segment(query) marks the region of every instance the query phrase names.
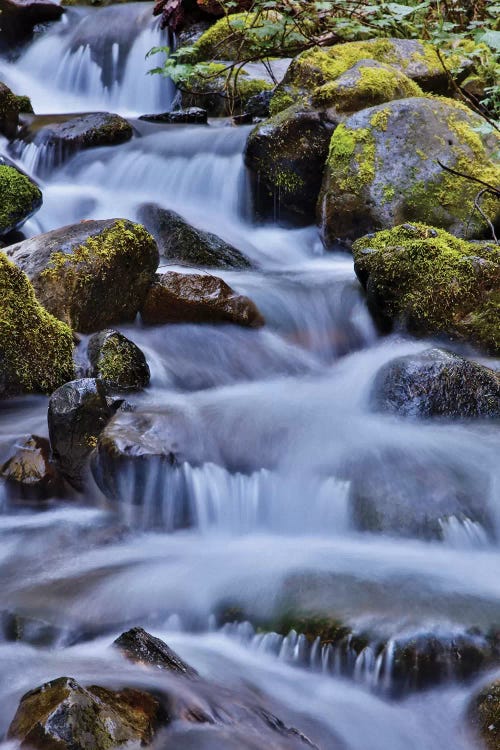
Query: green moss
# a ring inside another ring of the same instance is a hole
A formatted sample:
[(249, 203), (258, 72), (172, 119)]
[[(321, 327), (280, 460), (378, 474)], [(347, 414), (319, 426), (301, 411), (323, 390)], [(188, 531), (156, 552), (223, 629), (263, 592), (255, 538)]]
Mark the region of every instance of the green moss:
[(8, 392), (51, 392), (60, 385), (72, 379), (74, 375), (74, 367), (72, 358), (73, 344), (73, 337), (70, 329), (47, 312), (37, 301), (32, 287), (26, 276), (7, 259), (4, 253), (0, 253), (0, 358), (3, 374), (7, 376), (7, 385), (0, 384), (0, 392), (4, 386)]
[(0, 210), (0, 233), (14, 227), (17, 224), (25, 217), (31, 214), (36, 207), (42, 202), (42, 195), (39, 189), (29, 178), (22, 174), (12, 167), (5, 165), (0, 165), (0, 193), (1, 197)]
[(453, 236), (445, 231), (417, 223), (404, 225), (361, 238), (354, 243), (353, 248), (357, 271), (361, 278), (369, 276), (371, 292), (376, 299), (383, 301), (384, 315), (391, 320), (403, 319), (413, 331), (425, 333), (444, 333), (471, 341), (493, 352), (500, 352), (500, 247), (484, 243), (471, 243)]
[(19, 112), (24, 113), (28, 113), (33, 114), (34, 110), (29, 96), (19, 95), (15, 97), (16, 101), (16, 105)]
[(423, 95), (422, 91), (418, 85), (398, 70), (388, 67), (365, 66), (356, 67), (357, 81), (345, 81), (343, 76), (315, 89), (312, 100), (316, 106), (334, 106), (341, 112), (355, 111), (362, 108), (373, 106), (396, 99)]
[(280, 91), (278, 90), (273, 96), (270, 103), (270, 112), (271, 116), (276, 115), (289, 107), (294, 105), (295, 101), (291, 94), (284, 91)]
[(386, 131), (391, 112), (389, 108), (377, 111), (370, 119), (370, 124), (372, 127), (382, 131)]
[(347, 192), (359, 193), (362, 188), (373, 181), (375, 174), (375, 142), (369, 129), (363, 128), (355, 130), (347, 128), (343, 123), (336, 128), (331, 138), (327, 164), (335, 175), (340, 189)]

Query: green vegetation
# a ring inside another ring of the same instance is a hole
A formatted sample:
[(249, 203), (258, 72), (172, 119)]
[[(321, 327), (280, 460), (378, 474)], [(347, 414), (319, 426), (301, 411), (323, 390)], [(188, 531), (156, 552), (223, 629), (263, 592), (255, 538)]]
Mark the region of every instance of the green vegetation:
[(27, 177), (12, 167), (5, 165), (0, 165), (0, 194), (2, 199), (0, 209), (0, 234), (14, 228), (20, 222), (27, 217), (41, 204), (42, 194), (38, 187)]

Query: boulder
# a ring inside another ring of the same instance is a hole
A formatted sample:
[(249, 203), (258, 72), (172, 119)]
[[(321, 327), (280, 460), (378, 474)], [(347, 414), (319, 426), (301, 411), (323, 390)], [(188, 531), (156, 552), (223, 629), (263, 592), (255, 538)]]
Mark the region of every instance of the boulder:
[(488, 750), (497, 750), (500, 746), (500, 679), (487, 685), (476, 694), (471, 701), (468, 708), (468, 719), (470, 724), (480, 740), (481, 746)]
[[(318, 215), (325, 246), (330, 247), (338, 240), (353, 240), (368, 232), (392, 227), (405, 221), (421, 221), (446, 229), (456, 236), (478, 237), (491, 236), (490, 227), (474, 204), (480, 188), (477, 183), (447, 172), (438, 162), (457, 171), (496, 185), (500, 179), (500, 167), (493, 161), (477, 130), (481, 120), (464, 106), (450, 99), (412, 97), (366, 109), (347, 118), (335, 130), (331, 140), (318, 207)], [(492, 195), (484, 195), (481, 208), (492, 222), (500, 220), (500, 202)]]
[(13, 453), (0, 468), (0, 475), (10, 486), (15, 495), (19, 494), (24, 499), (43, 499), (60, 493), (64, 486), (63, 480), (50, 460), (50, 445), (48, 439), (32, 435), (15, 445)]
[(67, 383), (56, 390), (49, 399), (48, 416), (49, 435), (54, 460), (62, 472), (76, 489), (82, 490), (88, 457), (97, 444), (98, 437), (115, 412), (117, 405), (109, 404), (106, 390), (101, 380), (86, 378)]
[(91, 369), (90, 377), (99, 378), (111, 389), (120, 391), (140, 390), (148, 386), (150, 379), (150, 370), (143, 352), (131, 341), (117, 331), (111, 330), (105, 330), (92, 336), (88, 343), (87, 351)]
[(158, 242), (161, 256), (171, 263), (212, 268), (228, 269), (233, 268), (239, 269), (250, 268), (252, 264), (242, 253), (215, 235), (196, 228), (191, 225), (175, 212), (161, 207), (156, 204), (143, 204), (139, 209), (139, 219)]
[(38, 750), (111, 750), (125, 747), (129, 750), (136, 750), (151, 742), (159, 725), (165, 721), (164, 712), (158, 700), (150, 694), (140, 690), (127, 688), (117, 691), (97, 686), (84, 687), (71, 677), (59, 677), (23, 695), (8, 732), (8, 738), (20, 740), (23, 746)]
[(174, 111), (170, 111), (158, 114), (149, 114), (140, 116), (139, 119), (142, 120), (155, 123), (178, 124), (207, 124), (208, 114), (205, 109), (198, 107), (193, 107)]
[[(326, 107), (334, 105), (337, 97), (337, 89), (333, 82), (361, 62), (366, 66), (368, 61), (381, 63), (402, 74), (428, 92), (445, 93), (449, 87), (448, 76), (441, 63), (435, 48), (429, 44), (418, 40), (408, 39), (375, 38), (370, 40), (343, 43), (330, 47), (315, 47), (300, 54), (292, 62), (287, 72), (277, 88), (271, 104), (271, 112), (275, 114), (294, 103), (314, 103)], [(381, 74), (378, 83), (379, 88), (394, 87), (394, 77), (390, 83), (388, 75)], [(404, 87), (408, 86), (407, 82), (400, 79)], [(373, 76), (368, 74), (367, 79)]]
[(443, 540), (446, 522), (452, 517), (462, 521), (466, 519), (480, 525), (489, 534), (494, 527), (487, 504), (489, 491), (488, 480), (479, 472), (467, 471), (457, 463), (446, 462), (442, 457), (425, 452), (381, 446), (353, 461), (347, 471), (347, 475), (350, 479), (349, 501), (352, 523), (357, 530), (403, 537)]
[(49, 393), (73, 376), (74, 370), (72, 355), (73, 351), (73, 338), (70, 329), (51, 315), (38, 303), (31, 285), (25, 275), (8, 260), (2, 251), (0, 254), (0, 398), (21, 393), (38, 392)]
[(61, 17), (64, 12), (63, 8), (55, 2), (51, 2), (51, 0), (0, 0), (1, 24), (0, 29), (2, 34), (10, 42), (16, 42), (24, 39), (30, 36), (35, 26), (39, 24), (57, 20)]
[(25, 173), (3, 157), (0, 157), (0, 193), (1, 197), (0, 212), (0, 236), (7, 234), (21, 227), (42, 205), (42, 194), (37, 184)]
[(121, 219), (82, 222), (46, 233), (4, 249), (8, 256), (31, 280), (39, 300), (47, 310), (79, 331), (89, 333), (101, 330), (113, 324), (133, 320), (142, 305), (157, 268), (159, 259), (156, 243), (143, 226)]
[(469, 342), (494, 354), (500, 354), (500, 250), (496, 244), (465, 242), (443, 231), (420, 224), (405, 224), (392, 229), (365, 236), (353, 244), (356, 274), (367, 291), (368, 304), (382, 326), (404, 324), (411, 331), (421, 335), (436, 334)]
[(0, 82), (0, 133), (4, 135), (8, 138), (14, 138), (17, 132), (19, 121), (20, 103), (18, 98), (4, 83)]
[(270, 117), (270, 105), (273, 94), (273, 90), (265, 90), (251, 97), (246, 104), (244, 115), (254, 118), (261, 118), (266, 119)]
[(145, 666), (176, 673), (189, 677), (196, 677), (198, 673), (178, 656), (166, 643), (150, 634), (140, 627), (135, 627), (119, 636), (112, 644), (129, 660)]
[(129, 140), (133, 134), (133, 129), (127, 120), (118, 115), (105, 112), (97, 112), (74, 115), (43, 115), (24, 118), (23, 126), (18, 136), (20, 143), (17, 145), (32, 144), (42, 147), (51, 154), (51, 163), (56, 166), (76, 152), (88, 148), (117, 145)]
[(275, 116), (256, 126), (249, 136), (245, 152), (245, 162), (251, 173), (254, 199), (258, 213), (268, 216), (299, 219), (307, 224), (314, 220), (316, 203), (321, 186), (324, 166), (327, 157), (333, 126), (321, 113), (299, 106), (292, 106)]
[(415, 355), (404, 356), (391, 361), (378, 372), (373, 386), (372, 399), (377, 409), (407, 417), (430, 417), (439, 416), (453, 418), (500, 418), (500, 374), (488, 368), (441, 349), (433, 348)]
[(206, 274), (186, 274), (170, 272), (163, 274), (157, 274), (155, 282), (151, 285), (141, 312), (142, 321), (147, 325), (153, 325), (169, 323), (219, 323), (226, 322), (255, 328), (264, 325), (264, 319), (253, 302), (248, 298), (234, 292), (222, 279)]

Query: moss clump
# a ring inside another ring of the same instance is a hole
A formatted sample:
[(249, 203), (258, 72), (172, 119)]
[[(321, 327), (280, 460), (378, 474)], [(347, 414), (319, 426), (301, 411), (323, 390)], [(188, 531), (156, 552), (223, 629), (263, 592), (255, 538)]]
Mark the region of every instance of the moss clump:
[(34, 114), (34, 111), (31, 100), (29, 96), (21, 95), (15, 96), (17, 108), (19, 112), (23, 113)]
[(342, 124), (336, 128), (331, 138), (327, 163), (335, 172), (338, 177), (338, 185), (343, 191), (357, 193), (366, 185), (373, 181), (375, 174), (375, 143), (369, 128), (351, 129)]
[(38, 186), (27, 177), (14, 168), (6, 165), (0, 165), (0, 193), (1, 197), (0, 214), (0, 234), (8, 232), (17, 227), (35, 211), (42, 204), (42, 194)]
[(363, 65), (356, 65), (353, 71), (356, 75), (356, 80), (345, 80), (346, 76), (350, 77), (348, 72), (337, 79), (315, 89), (312, 99), (314, 106), (335, 106), (339, 112), (351, 112), (363, 108), (373, 106), (396, 99), (423, 95), (421, 88), (413, 81), (396, 69), (385, 66)]
[(150, 373), (144, 353), (131, 341), (117, 331), (109, 330), (94, 335), (90, 340), (88, 346), (88, 354), (92, 369), (92, 376), (102, 379), (112, 388), (116, 390), (139, 390), (148, 385), (150, 378)]
[(276, 115), (295, 104), (295, 102), (292, 96), (284, 91), (279, 91), (273, 95), (270, 104), (270, 112), (271, 116)]
[(366, 236), (353, 243), (356, 272), (365, 286), (369, 283), (370, 301), (376, 312), (388, 321), (402, 321), (413, 331), (424, 334), (431, 333), (447, 334), (451, 337), (470, 341), (494, 353), (500, 354), (500, 247), (486, 243), (472, 243), (455, 237), (444, 231), (421, 224), (406, 224)]
[(7, 259), (4, 253), (0, 252), (0, 360), (1, 364), (0, 391), (1, 396), (22, 392), (38, 392), (49, 393), (74, 376), (74, 367), (72, 358), (73, 346), (73, 337), (70, 329), (47, 312), (37, 301), (33, 289), (26, 276)]

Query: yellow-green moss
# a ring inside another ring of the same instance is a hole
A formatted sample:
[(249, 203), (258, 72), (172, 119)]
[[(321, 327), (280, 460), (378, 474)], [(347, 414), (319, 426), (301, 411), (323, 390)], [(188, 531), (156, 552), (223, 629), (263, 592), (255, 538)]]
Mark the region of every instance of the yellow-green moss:
[(340, 124), (333, 133), (330, 144), (327, 164), (336, 176), (336, 181), (341, 190), (358, 194), (362, 188), (373, 181), (375, 174), (375, 141), (369, 129), (363, 128), (354, 130), (347, 128), (344, 124)]
[(390, 118), (391, 112), (389, 108), (380, 110), (373, 114), (370, 120), (370, 125), (375, 128), (381, 131), (387, 131), (387, 126)]
[(423, 95), (422, 91), (418, 85), (401, 72), (388, 66), (384, 67), (367, 66), (358, 66), (357, 71), (358, 75), (357, 80), (351, 84), (343, 81), (342, 76), (337, 79), (315, 89), (312, 98), (313, 104), (317, 106), (334, 106), (341, 112), (352, 112), (366, 107), (373, 106), (396, 99)]
[(385, 315), (392, 320), (401, 319), (406, 321), (411, 329), (424, 333), (445, 333), (451, 336), (469, 340), (494, 353), (500, 353), (500, 248), (492, 244), (482, 243), (471, 243), (453, 236), (443, 230), (416, 223), (403, 225), (361, 238), (354, 243), (353, 249), (357, 270), (361, 277), (370, 277), (370, 287), (375, 298), (383, 301)]
[(271, 116), (278, 114), (289, 107), (294, 105), (295, 101), (291, 94), (284, 91), (277, 90), (273, 96), (270, 103), (270, 112)]
[(0, 165), (0, 194), (1, 198), (0, 207), (0, 233), (13, 227), (25, 217), (32, 213), (35, 208), (42, 203), (42, 195), (39, 189), (29, 178), (22, 174), (12, 167), (5, 165)]
[(72, 379), (74, 375), (74, 367), (72, 358), (73, 344), (73, 337), (70, 329), (47, 312), (37, 301), (32, 287), (26, 276), (8, 260), (4, 253), (0, 252), (0, 358), (3, 376), (0, 385), (0, 394), (4, 388), (8, 392), (51, 392), (60, 385)]

